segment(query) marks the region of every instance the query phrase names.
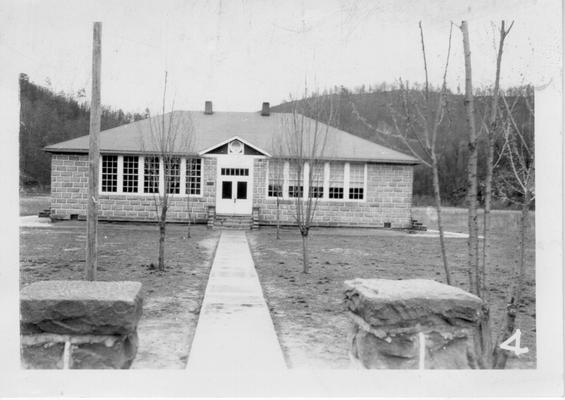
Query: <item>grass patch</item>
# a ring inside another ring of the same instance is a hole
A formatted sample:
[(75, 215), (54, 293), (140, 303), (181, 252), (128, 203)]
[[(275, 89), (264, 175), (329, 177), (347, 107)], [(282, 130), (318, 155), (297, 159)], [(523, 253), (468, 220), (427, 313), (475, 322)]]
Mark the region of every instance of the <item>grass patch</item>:
[[(121, 280), (138, 281), (143, 284), (144, 308), (138, 331), (140, 343), (137, 356), (132, 368), (184, 368), (192, 341), (211, 265), (212, 258), (220, 232), (209, 230), (203, 225), (192, 226), (192, 237), (188, 241), (185, 237), (187, 227), (178, 225), (167, 226), (166, 261), (166, 271), (158, 271), (150, 265), (157, 264), (158, 230), (155, 225), (143, 224), (130, 224), (100, 223), (99, 228), (98, 281), (117, 281)], [(52, 228), (20, 228), (20, 286), (39, 280), (82, 280), (85, 260), (85, 223), (76, 221), (55, 223)]]
[[(438, 238), (414, 237), (402, 232), (373, 229), (314, 229), (311, 235), (311, 274), (302, 274), (301, 239), (297, 229), (282, 230), (281, 240), (276, 240), (274, 229), (264, 228), (248, 235), (257, 269), (287, 362), (291, 367), (306, 368), (349, 368), (348, 337), (350, 324), (343, 305), (343, 281), (355, 278), (373, 278), (396, 279), (424, 278), (444, 282)], [(518, 256), (518, 229), (519, 213), (495, 211), (493, 215), (493, 227), (491, 250), (492, 264), (489, 269), (489, 282), (491, 289), (491, 318), (496, 334), (503, 320), (510, 275)], [(527, 261), (528, 266), (522, 307), (517, 322), (522, 332), (522, 347), (528, 347), (530, 351), (526, 354), (509, 360), (508, 368), (535, 368), (536, 352), (535, 329), (535, 239), (533, 228), (528, 234)], [(447, 240), (448, 258), (452, 268), (454, 284), (468, 291), (467, 262), (467, 239), (453, 238)], [(446, 215), (446, 229), (462, 233), (466, 232), (467, 217), (464, 209), (451, 209)], [(414, 216), (431, 227), (431, 218), (426, 209), (415, 209)], [(531, 218), (532, 226), (534, 217), (532, 212)]]

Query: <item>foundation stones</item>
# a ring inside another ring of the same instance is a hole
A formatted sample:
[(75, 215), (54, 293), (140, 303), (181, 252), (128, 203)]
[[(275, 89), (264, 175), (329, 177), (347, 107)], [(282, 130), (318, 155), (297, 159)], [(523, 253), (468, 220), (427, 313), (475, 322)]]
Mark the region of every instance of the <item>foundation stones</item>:
[(478, 343), (480, 324), (485, 321), (484, 304), (481, 299), (459, 288), (424, 279), (398, 280), (372, 279), (355, 279), (345, 282), (345, 303), (352, 322), (351, 349), (350, 356), (355, 365), (362, 368), (389, 368), (408, 369), (413, 368), (444, 369), (478, 368)]

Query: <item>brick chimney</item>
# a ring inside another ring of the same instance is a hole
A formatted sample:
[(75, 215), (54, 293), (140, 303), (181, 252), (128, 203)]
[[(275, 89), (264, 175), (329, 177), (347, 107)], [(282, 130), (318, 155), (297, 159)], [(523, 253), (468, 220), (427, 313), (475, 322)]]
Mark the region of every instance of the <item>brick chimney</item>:
[(213, 114), (213, 108), (212, 101), (205, 101), (205, 105), (204, 114), (209, 115)]
[(268, 102), (263, 102), (262, 105), (261, 116), (270, 116), (270, 103)]

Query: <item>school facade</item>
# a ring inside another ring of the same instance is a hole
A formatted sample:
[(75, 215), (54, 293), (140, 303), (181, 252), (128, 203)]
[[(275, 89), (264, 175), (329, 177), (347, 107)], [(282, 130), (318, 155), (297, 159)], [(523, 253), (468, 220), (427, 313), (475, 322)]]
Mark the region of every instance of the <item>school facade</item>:
[[(104, 131), (100, 133), (99, 220), (132, 221), (156, 221), (155, 197), (167, 190), (169, 201), (168, 221), (175, 222), (191, 221), (212, 224), (231, 218), (239, 218), (255, 225), (275, 224), (279, 202), (279, 218), (282, 224), (293, 224), (295, 220), (295, 202), (297, 197), (314, 197), (316, 202), (314, 226), (353, 226), (407, 228), (411, 226), (411, 213), (414, 158), (343, 131), (302, 117), (301, 134), (311, 138), (322, 128), (325, 140), (323, 150), (314, 165), (304, 164), (299, 176), (294, 156), (280, 144), (280, 139), (291, 124), (292, 114), (270, 112), (268, 104), (264, 103), (261, 112), (213, 112), (211, 103), (207, 103), (204, 111), (175, 111), (164, 116), (146, 119)], [(85, 219), (88, 193), (88, 135), (48, 146), (44, 149), (51, 153), (51, 219)], [(166, 169), (152, 136), (162, 121), (166, 132), (173, 124), (183, 145), (173, 150)]]

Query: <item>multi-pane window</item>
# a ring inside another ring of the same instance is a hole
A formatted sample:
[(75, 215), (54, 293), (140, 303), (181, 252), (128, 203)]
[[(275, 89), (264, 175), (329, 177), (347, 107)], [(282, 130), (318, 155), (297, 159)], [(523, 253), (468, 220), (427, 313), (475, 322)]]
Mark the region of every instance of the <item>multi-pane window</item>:
[(186, 163), (186, 193), (192, 195), (201, 195), (201, 159), (188, 159)]
[(284, 162), (280, 160), (270, 160), (269, 163), (268, 189), (268, 197), (282, 197), (283, 195), (284, 169)]
[(139, 158), (136, 156), (123, 156), (123, 184), (122, 191), (125, 193), (137, 193), (138, 189), (139, 162)]
[(356, 163), (350, 163), (349, 192), (349, 199), (356, 200), (362, 200), (364, 197), (365, 168), (364, 164)]
[(117, 192), (118, 170), (118, 156), (112, 155), (102, 155), (102, 171), (101, 188), (102, 192)]
[(164, 165), (166, 192), (170, 194), (180, 194), (180, 158), (176, 157), (166, 158)]
[(329, 182), (329, 192), (328, 194), (330, 199), (344, 199), (344, 163), (335, 163), (331, 162), (329, 165), (330, 169)]
[(322, 198), (324, 191), (324, 163), (315, 163), (310, 166), (310, 181), (309, 196), (313, 198)]
[(299, 165), (295, 162), (289, 162), (289, 176), (288, 197), (303, 197), (303, 168), (299, 167)]
[(145, 157), (144, 168), (144, 193), (159, 193), (159, 157), (153, 157), (149, 156)]

